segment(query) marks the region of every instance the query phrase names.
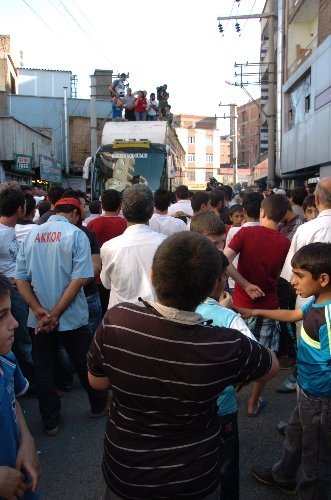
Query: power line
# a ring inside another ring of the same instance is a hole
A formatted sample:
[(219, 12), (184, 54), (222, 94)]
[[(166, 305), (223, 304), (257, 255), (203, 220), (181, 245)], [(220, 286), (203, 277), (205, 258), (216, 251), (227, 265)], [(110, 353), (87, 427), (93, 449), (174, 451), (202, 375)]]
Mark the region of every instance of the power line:
[[(248, 18), (247, 18), (245, 23), (242, 29), (242, 31), (240, 35), (238, 36), (241, 36), (242, 35), (248, 21)], [(249, 15), (251, 14), (253, 10), (256, 3), (256, 0), (254, 0), (254, 2), (252, 6), (250, 12), (249, 10)]]
[(39, 13), (30, 6), (26, 0), (22, 0), (38, 17), (48, 28), (49, 29), (57, 36), (59, 36), (47, 22), (41, 17)]

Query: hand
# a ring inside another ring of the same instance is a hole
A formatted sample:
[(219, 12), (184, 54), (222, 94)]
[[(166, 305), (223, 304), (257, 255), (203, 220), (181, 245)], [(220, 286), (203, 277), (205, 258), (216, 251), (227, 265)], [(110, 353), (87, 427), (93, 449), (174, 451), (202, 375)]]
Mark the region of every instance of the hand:
[(244, 289), (247, 294), (248, 294), (250, 298), (254, 300), (255, 299), (261, 297), (265, 295), (263, 291), (256, 285), (249, 283)]
[(58, 317), (54, 316), (49, 313), (47, 314), (49, 315), (43, 317), (39, 320), (37, 325), (35, 329), (35, 333), (36, 335), (40, 333), (49, 333), (53, 331), (57, 326), (59, 321)]
[(16, 459), (16, 468), (18, 472), (23, 468), (25, 469), (31, 479), (31, 484), (25, 485), (35, 491), (40, 477), (41, 471), (41, 467), (39, 458), (37, 454), (33, 438), (30, 436), (26, 436), (21, 442), (18, 451)]
[(234, 310), (244, 319), (248, 319), (253, 316), (253, 310), (251, 309), (245, 308), (241, 308), (235, 307)]
[(227, 292), (223, 292), (219, 299), (219, 304), (226, 308), (231, 309), (233, 306), (232, 298), (230, 294)]
[(21, 472), (10, 467), (4, 466), (0, 466), (0, 496), (5, 498), (8, 500), (16, 500), (17, 497), (23, 497), (26, 487), (24, 483), (24, 477)]

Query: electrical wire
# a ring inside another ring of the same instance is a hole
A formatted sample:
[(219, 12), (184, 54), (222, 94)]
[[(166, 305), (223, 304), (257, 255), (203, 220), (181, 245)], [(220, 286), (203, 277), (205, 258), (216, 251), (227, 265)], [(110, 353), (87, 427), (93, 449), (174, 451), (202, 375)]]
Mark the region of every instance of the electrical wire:
[[(233, 0), (233, 2), (231, 10), (229, 16), (230, 17), (232, 16), (232, 11), (233, 13), (234, 6), (236, 2), (237, 1)], [(223, 33), (223, 37), (225, 34), (225, 33), (230, 21), (230, 19), (229, 20), (228, 18), (227, 23), (225, 27)]]
[(57, 36), (59, 36), (59, 34), (55, 32), (51, 26), (43, 19), (37, 11), (32, 8), (26, 0), (22, 0), (38, 17), (48, 28), (51, 31)]
[[(239, 36), (241, 36), (243, 33), (249, 18), (247, 17), (247, 18)], [(248, 16), (251, 14), (255, 6), (256, 2), (256, 0), (254, 0), (253, 4), (249, 12)]]

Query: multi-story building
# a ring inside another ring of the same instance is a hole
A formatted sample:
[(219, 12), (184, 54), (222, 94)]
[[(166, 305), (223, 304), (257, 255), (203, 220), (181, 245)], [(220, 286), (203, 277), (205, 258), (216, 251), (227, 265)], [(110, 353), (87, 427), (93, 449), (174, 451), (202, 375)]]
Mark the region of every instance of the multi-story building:
[(282, 177), (290, 182), (294, 180), (299, 183), (311, 177), (331, 175), (331, 53), (331, 0), (288, 0), (286, 4), (285, 25), (284, 84), (282, 90), (283, 108), (282, 123), (281, 169)]
[[(204, 190), (211, 176), (218, 180), (217, 181), (227, 184), (233, 184), (233, 156), (232, 154), (234, 137), (221, 136), (221, 132), (217, 127), (217, 119), (213, 117), (190, 115), (177, 115), (175, 118), (176, 131), (180, 141), (186, 153), (186, 163), (188, 183), (190, 189), (195, 190)], [(238, 169), (238, 183), (249, 182), (250, 171), (248, 167), (243, 169)]]
[(260, 115), (259, 108), (261, 100), (259, 99), (256, 101), (250, 101), (237, 108), (238, 124), (237, 123), (238, 137), (238, 173), (243, 172), (244, 169), (249, 169), (249, 172), (253, 172), (255, 167), (260, 162)]

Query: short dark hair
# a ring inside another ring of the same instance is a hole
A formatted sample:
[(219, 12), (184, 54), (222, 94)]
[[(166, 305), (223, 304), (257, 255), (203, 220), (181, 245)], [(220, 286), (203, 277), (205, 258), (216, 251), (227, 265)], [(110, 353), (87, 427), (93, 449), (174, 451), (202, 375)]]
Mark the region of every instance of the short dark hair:
[(80, 198), (84, 198), (85, 200), (86, 193), (80, 190), (75, 190), (71, 188), (67, 188), (63, 193), (61, 197), (62, 198), (72, 197), (77, 199), (78, 201)]
[(302, 206), (304, 200), (307, 195), (307, 191), (305, 186), (300, 186), (302, 187), (297, 187), (293, 188), (290, 192), (290, 198), (292, 198), (292, 202), (297, 205)]
[(12, 289), (12, 285), (11, 282), (4, 274), (0, 273), (0, 299), (5, 296), (9, 295)]
[(154, 200), (155, 208), (158, 210), (162, 211), (166, 211), (170, 205), (171, 201), (171, 196), (169, 191), (162, 189), (157, 189), (154, 193)]
[(177, 198), (180, 199), (188, 199), (189, 197), (189, 191), (187, 186), (183, 185), (180, 185), (176, 187), (175, 193)]
[(250, 218), (258, 219), (262, 202), (264, 198), (263, 194), (259, 192), (252, 192), (248, 193), (243, 194), (243, 202), (242, 204), (247, 214)]
[(231, 186), (227, 185), (223, 185), (222, 188), (225, 194), (225, 196), (229, 201), (232, 200), (233, 196), (233, 190)]
[(106, 211), (114, 212), (114, 211), (118, 210), (121, 204), (121, 194), (119, 191), (112, 189), (106, 189), (101, 195), (101, 200), (102, 208)]
[(232, 205), (229, 209), (229, 216), (233, 215), (233, 213), (238, 212), (243, 212), (243, 205), (239, 204), (236, 204)]
[(25, 195), (21, 190), (9, 188), (6, 188), (0, 192), (0, 216), (10, 217), (14, 215), (19, 208), (24, 208), (25, 204)]
[(281, 222), (285, 215), (288, 209), (288, 200), (285, 195), (279, 194), (273, 194), (272, 196), (268, 196), (262, 201), (261, 206), (266, 212), (267, 218), (277, 223)]
[(49, 202), (45, 200), (43, 200), (39, 202), (37, 207), (39, 212), (40, 217), (44, 214), (49, 210), (51, 206)]
[(62, 186), (53, 186), (48, 189), (47, 196), (51, 204), (54, 205), (62, 196), (65, 190)]
[(190, 231), (191, 231), (207, 235), (209, 236), (216, 235), (218, 236), (226, 233), (226, 229), (225, 225), (221, 219), (219, 215), (214, 212), (205, 211), (195, 215), (191, 220)]
[(26, 210), (25, 214), (26, 216), (30, 216), (35, 208), (36, 208), (36, 201), (32, 194), (27, 193), (25, 194), (26, 206)]
[(61, 204), (54, 207), (54, 212), (55, 214), (59, 213), (63, 213), (68, 214), (74, 211), (75, 209), (78, 213), (80, 217), (81, 213), (80, 215), (80, 209), (78, 209), (75, 205), (69, 204)]
[(310, 272), (315, 281), (322, 273), (327, 273), (331, 279), (331, 243), (314, 242), (316, 243), (311, 243), (300, 248), (292, 257), (291, 264), (294, 269), (301, 269)]
[(221, 263), (219, 255), (219, 251), (216, 247), (206, 236), (192, 232), (184, 231), (170, 236), (159, 246), (155, 254), (152, 267), (153, 277), (153, 283), (159, 301), (164, 305), (182, 310), (194, 311), (199, 304), (208, 296), (213, 289), (217, 278), (220, 274), (221, 268)]
[(224, 204), (225, 196), (225, 192), (221, 189), (216, 188), (209, 192), (210, 202), (212, 207), (217, 207), (217, 206), (220, 201)]
[(124, 216), (128, 222), (139, 223), (144, 223), (149, 220), (153, 213), (154, 207), (154, 203), (153, 194), (151, 190), (147, 185), (143, 184), (135, 184), (128, 187), (123, 191), (122, 198), (122, 208)]
[(302, 206), (303, 210), (305, 211), (309, 206), (312, 207), (316, 208), (316, 204), (315, 197), (314, 195), (308, 195), (304, 200)]
[(101, 210), (101, 202), (98, 200), (94, 200), (90, 202), (89, 206), (89, 210), (91, 214), (99, 214)]
[(203, 204), (207, 205), (209, 201), (209, 196), (207, 192), (205, 191), (201, 191), (199, 192), (195, 192), (191, 198), (191, 204), (193, 211), (194, 212), (198, 212)]

